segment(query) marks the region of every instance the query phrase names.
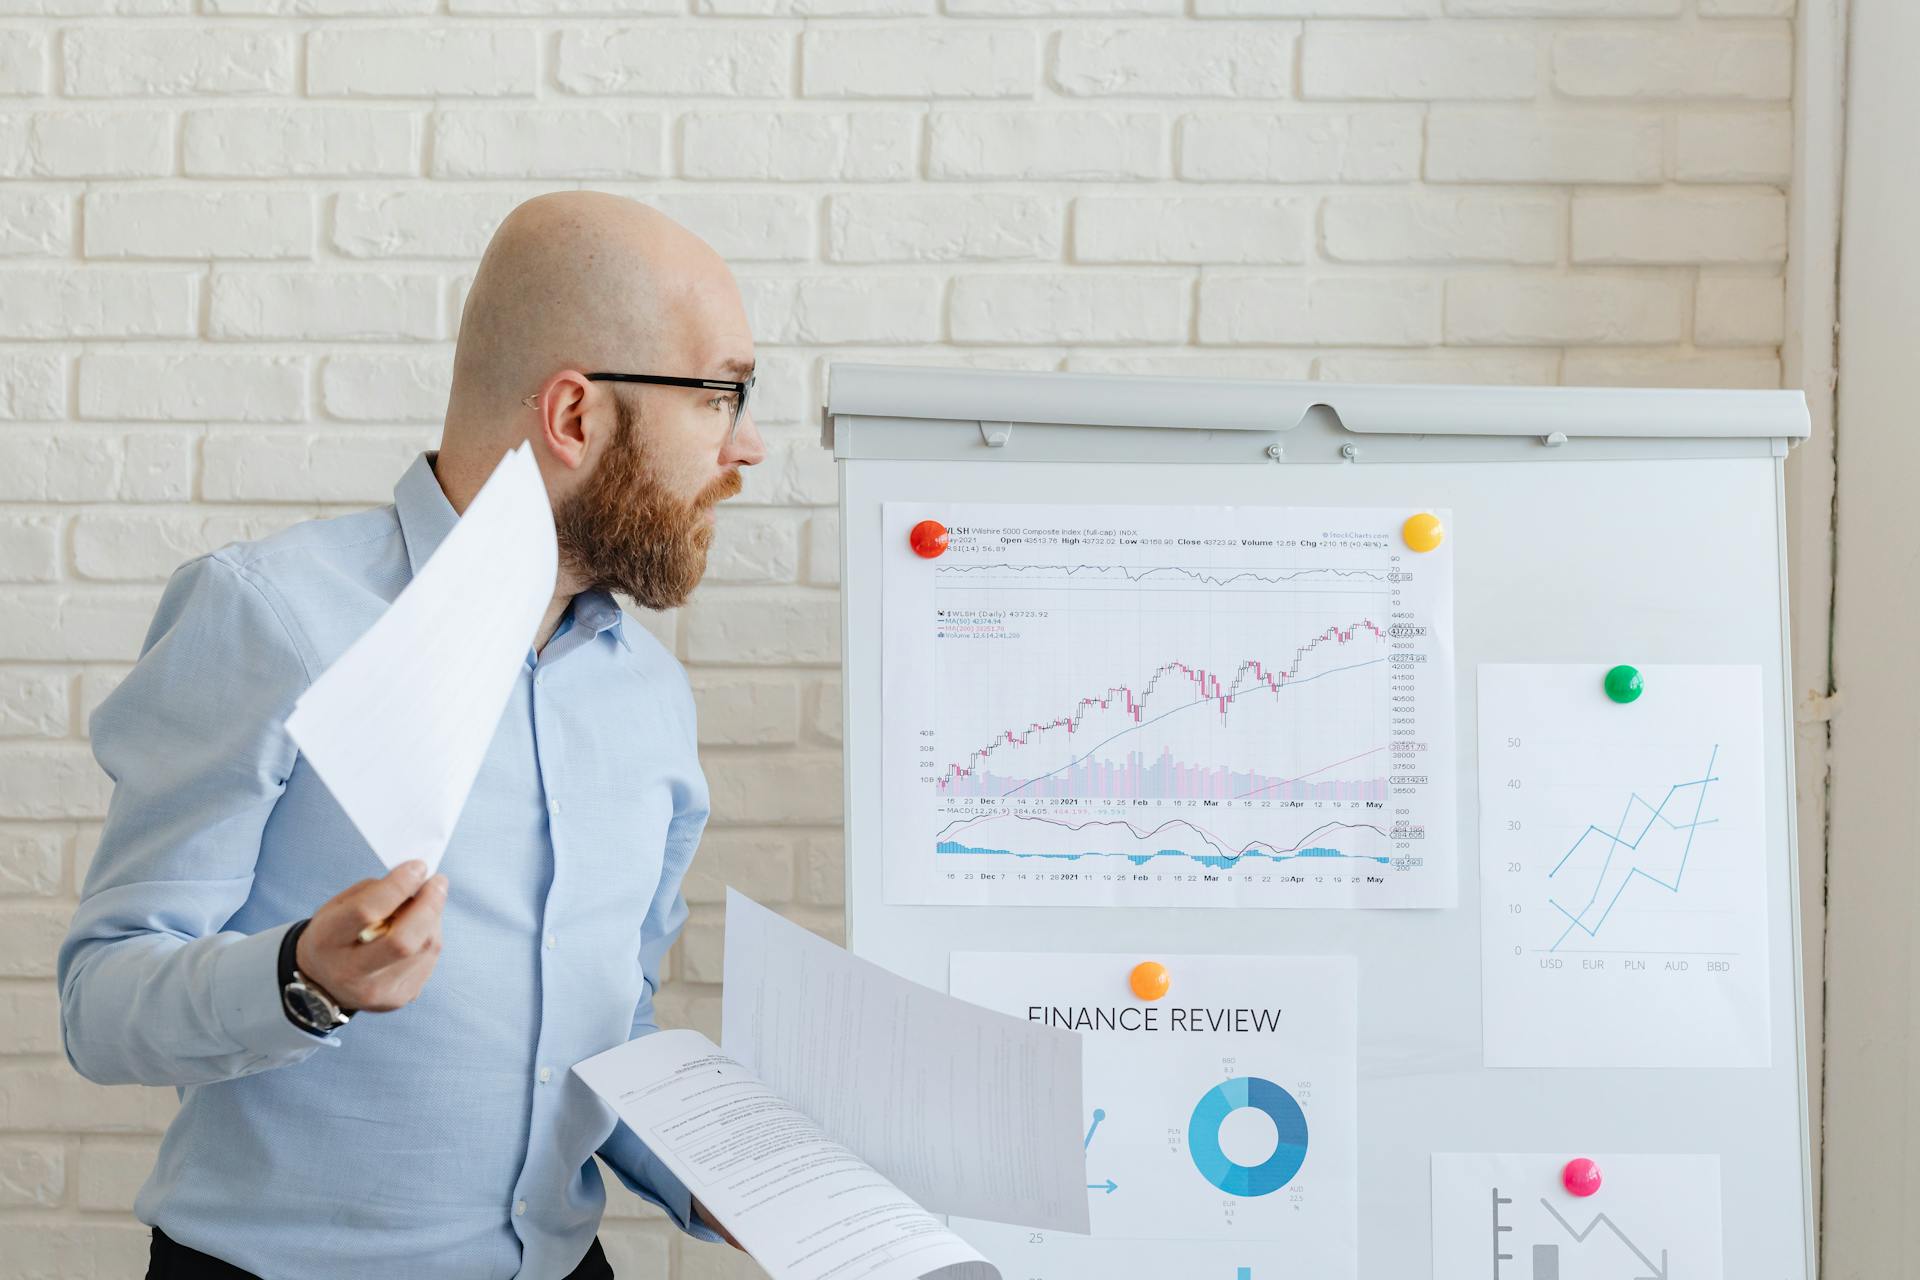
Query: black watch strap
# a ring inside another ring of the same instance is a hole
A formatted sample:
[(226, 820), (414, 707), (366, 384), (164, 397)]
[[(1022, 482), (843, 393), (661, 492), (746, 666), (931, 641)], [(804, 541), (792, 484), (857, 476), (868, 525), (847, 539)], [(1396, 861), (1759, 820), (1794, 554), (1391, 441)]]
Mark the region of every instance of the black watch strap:
[(293, 981), (295, 976), (295, 960), (298, 938), (311, 921), (310, 917), (297, 922), (284, 933), (278, 956), (278, 985), (283, 988)]
[[(297, 969), (297, 946), (300, 936), (311, 921), (311, 917), (294, 923), (284, 934), (278, 955), (278, 978), (283, 1010), (294, 1025), (319, 1037), (324, 1037), (330, 1033), (327, 1029), (309, 1025), (297, 1017), (290, 1006), (287, 993), (291, 984), (298, 981), (309, 991), (326, 997), (331, 1004), (331, 998)], [(353, 1011), (334, 1004), (343, 1021), (352, 1017)]]
[[(278, 954), (277, 973), (278, 988), (283, 994), (296, 977), (295, 957), (299, 937), (311, 921), (311, 917), (297, 922), (285, 931)], [(299, 1022), (287, 1007), (283, 996), (282, 1007), (289, 1022), (304, 1031), (317, 1036), (324, 1034)]]

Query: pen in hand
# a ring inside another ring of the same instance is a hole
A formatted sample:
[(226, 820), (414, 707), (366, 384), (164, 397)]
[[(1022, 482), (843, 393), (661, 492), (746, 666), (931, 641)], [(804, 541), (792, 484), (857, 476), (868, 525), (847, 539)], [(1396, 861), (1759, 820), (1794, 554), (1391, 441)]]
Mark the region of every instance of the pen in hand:
[[(410, 1002), (429, 977), (440, 951), (442, 911), (447, 898), (446, 876), (429, 874), (425, 863), (414, 859), (378, 879), (362, 880), (318, 907), (298, 939), (295, 967), (346, 1011), (389, 1011)], [(370, 943), (361, 939), (377, 928)]]
[[(355, 940), (360, 944), (371, 943), (386, 935), (392, 926), (393, 916), (389, 915), (376, 920), (359, 930)], [(424, 873), (424, 864), (417, 861), (402, 865), (416, 876)]]

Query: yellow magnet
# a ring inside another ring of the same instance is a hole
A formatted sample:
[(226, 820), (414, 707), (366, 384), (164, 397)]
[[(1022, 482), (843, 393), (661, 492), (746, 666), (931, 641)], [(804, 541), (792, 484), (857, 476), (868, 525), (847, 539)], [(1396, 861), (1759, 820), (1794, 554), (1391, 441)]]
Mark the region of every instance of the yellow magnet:
[(1165, 966), (1158, 962), (1149, 961), (1138, 964), (1131, 972), (1129, 982), (1134, 995), (1144, 1001), (1158, 1000), (1166, 994), (1170, 986), (1170, 976)]
[(1445, 533), (1440, 517), (1429, 512), (1423, 512), (1414, 515), (1404, 522), (1402, 532), (1405, 543), (1413, 551), (1423, 553), (1436, 549), (1444, 539)]

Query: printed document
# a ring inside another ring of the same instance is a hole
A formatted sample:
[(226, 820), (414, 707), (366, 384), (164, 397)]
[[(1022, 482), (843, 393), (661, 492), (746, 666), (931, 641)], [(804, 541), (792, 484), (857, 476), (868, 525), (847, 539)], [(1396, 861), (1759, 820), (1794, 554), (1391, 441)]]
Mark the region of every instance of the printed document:
[(774, 1280), (998, 1280), (1001, 1273), (918, 1204), (700, 1034), (689, 1030), (665, 1030), (634, 1040), (575, 1065), (574, 1070), (633, 1130)]
[(381, 861), (391, 868), (416, 857), (437, 868), (555, 588), (557, 552), (550, 504), (529, 444), (523, 443), (506, 455), (437, 550), (379, 619), (330, 666), (297, 701), (285, 728)]
[(1090, 1228), (1081, 1126), (1082, 1042), (1078, 1034), (977, 1005), (917, 984), (846, 952), (736, 892), (728, 892), (722, 1040), (727, 1053), (930, 1211), (1083, 1234)]

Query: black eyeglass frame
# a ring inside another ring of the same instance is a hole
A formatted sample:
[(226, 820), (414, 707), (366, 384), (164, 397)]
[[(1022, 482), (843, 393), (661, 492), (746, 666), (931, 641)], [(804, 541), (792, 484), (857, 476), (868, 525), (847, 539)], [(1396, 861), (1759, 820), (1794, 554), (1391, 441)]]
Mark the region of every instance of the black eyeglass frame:
[(744, 413), (749, 393), (758, 375), (752, 373), (745, 382), (660, 375), (634, 374), (602, 371), (589, 373), (585, 376), (590, 380), (595, 380), (714, 389), (732, 392), (736, 395), (732, 418), (725, 443), (730, 446), (736, 435), (740, 419)]

